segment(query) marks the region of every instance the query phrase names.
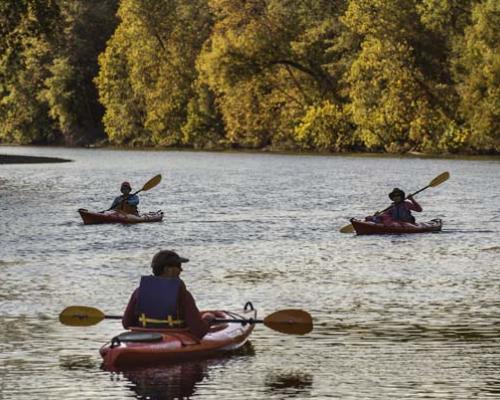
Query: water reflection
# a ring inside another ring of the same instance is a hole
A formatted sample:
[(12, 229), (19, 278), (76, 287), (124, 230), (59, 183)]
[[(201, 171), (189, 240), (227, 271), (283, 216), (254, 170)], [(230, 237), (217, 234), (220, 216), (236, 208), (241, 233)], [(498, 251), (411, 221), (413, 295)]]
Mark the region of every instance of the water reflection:
[(97, 368), (96, 362), (94, 356), (86, 355), (62, 355), (59, 359), (59, 365), (61, 369), (71, 371), (78, 370), (82, 370), (93, 371)]
[(265, 379), (265, 385), (266, 391), (271, 396), (287, 399), (286, 398), (298, 397), (303, 398), (309, 395), (313, 384), (313, 378), (311, 374), (297, 371), (273, 371), (268, 373)]
[[(2, 152), (55, 156), (73, 159), (75, 163), (0, 166), (0, 235), (2, 242), (0, 249), (0, 382), (4, 399), (31, 400), (36, 398), (99, 399), (195, 397), (209, 399), (331, 398), (384, 400), (405, 398), (478, 399), (499, 398), (500, 346), (498, 255), (500, 251), (498, 236), (500, 181), (500, 162), (356, 157), (293, 157), (281, 155), (124, 151), (35, 148), (2, 148)], [(97, 306), (109, 314), (121, 313), (140, 275), (149, 273), (152, 253), (162, 248), (174, 248), (192, 258), (183, 276), (201, 308), (238, 310), (246, 299), (252, 299), (262, 317), (281, 308), (302, 308), (314, 316), (315, 330), (306, 337), (284, 336), (260, 326), (252, 334), (256, 356), (230, 357), (229, 362), (192, 366), (190, 372), (174, 372), (187, 366), (168, 367), (154, 374), (130, 372), (129, 377), (100, 370), (98, 348), (121, 329), (119, 322), (105, 321), (96, 326), (77, 329), (59, 325), (56, 317), (68, 304)], [(403, 184), (410, 188), (447, 169), (457, 178), (418, 197), (424, 209), (422, 219), (441, 218), (446, 222), (442, 234), (389, 237), (357, 237), (337, 232), (351, 218), (385, 206), (387, 189)], [(76, 210), (81, 207), (106, 208), (118, 184), (126, 177), (139, 185), (161, 171), (166, 181), (142, 197), (144, 209), (164, 209), (166, 218), (163, 224), (140, 224), (136, 226), (83, 226)], [(190, 384), (181, 380), (190, 376)]]
[(212, 358), (204, 360), (189, 362), (185, 362), (154, 367), (132, 369), (119, 372), (110, 372), (112, 379), (126, 378), (131, 384), (127, 385), (128, 389), (134, 392), (137, 399), (161, 400), (165, 400), (191, 398), (196, 393), (197, 385), (209, 376), (211, 369), (225, 369), (230, 364), (249, 361), (246, 357), (255, 355), (255, 351), (253, 346), (249, 340), (245, 345), (235, 351), (229, 352), (223, 357)]
[(313, 336), (321, 338), (325, 338), (339, 336), (349, 336), (350, 339), (356, 341), (360, 340), (390, 342), (412, 342), (427, 341), (440, 342), (485, 341), (500, 337), (500, 330), (499, 323), (493, 319), (490, 323), (486, 320), (490, 317), (485, 316), (483, 320), (475, 322), (474, 324), (439, 324), (430, 322), (425, 324), (409, 323), (405, 321), (381, 321), (344, 323), (339, 322), (330, 324), (317, 324)]
[(136, 398), (140, 399), (161, 400), (183, 399), (188, 398), (194, 395), (196, 391), (196, 384), (200, 382), (207, 377), (208, 362), (198, 362), (194, 363), (184, 363), (156, 368), (148, 368), (137, 370), (122, 372), (123, 377), (129, 380), (131, 384), (126, 386), (136, 394)]

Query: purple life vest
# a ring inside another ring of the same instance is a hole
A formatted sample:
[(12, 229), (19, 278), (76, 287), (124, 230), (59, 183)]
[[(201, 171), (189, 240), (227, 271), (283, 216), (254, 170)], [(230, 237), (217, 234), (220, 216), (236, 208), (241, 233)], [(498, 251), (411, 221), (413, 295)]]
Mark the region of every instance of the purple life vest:
[(142, 276), (139, 288), (136, 312), (141, 326), (147, 328), (180, 328), (184, 326), (184, 321), (179, 320), (178, 303), (178, 297), (182, 282), (179, 278), (170, 278), (151, 276)]
[(406, 206), (405, 202), (402, 202), (396, 205), (395, 205), (391, 208), (389, 212), (392, 219), (396, 221), (401, 221), (414, 223), (416, 221), (415, 220), (410, 211)]

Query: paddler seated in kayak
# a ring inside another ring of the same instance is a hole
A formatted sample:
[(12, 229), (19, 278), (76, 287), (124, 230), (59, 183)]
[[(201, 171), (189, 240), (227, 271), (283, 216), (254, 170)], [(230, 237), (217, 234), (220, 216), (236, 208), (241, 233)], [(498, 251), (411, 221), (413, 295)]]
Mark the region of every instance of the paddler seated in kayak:
[(109, 210), (114, 210), (121, 211), (127, 214), (131, 214), (138, 215), (138, 211), (137, 207), (139, 203), (139, 197), (135, 194), (130, 194), (131, 190), (131, 186), (129, 182), (122, 182), (120, 191), (123, 194), (115, 198)]
[(415, 223), (415, 219), (411, 212), (412, 211), (421, 212), (423, 209), (415, 200), (411, 195), (405, 201), (405, 192), (398, 188), (394, 188), (388, 195), (393, 202), (391, 206), (387, 210), (380, 214), (368, 217), (365, 220), (380, 223), (389, 224), (393, 222), (406, 222)]
[(208, 332), (213, 315), (206, 313), (202, 318), (193, 297), (179, 277), (183, 264), (190, 260), (181, 257), (173, 251), (164, 250), (156, 253), (152, 260), (151, 267), (154, 275), (141, 277), (140, 285), (132, 294), (122, 320), (123, 327), (127, 329), (134, 327), (159, 329), (180, 328), (186, 328), (196, 337), (200, 339)]

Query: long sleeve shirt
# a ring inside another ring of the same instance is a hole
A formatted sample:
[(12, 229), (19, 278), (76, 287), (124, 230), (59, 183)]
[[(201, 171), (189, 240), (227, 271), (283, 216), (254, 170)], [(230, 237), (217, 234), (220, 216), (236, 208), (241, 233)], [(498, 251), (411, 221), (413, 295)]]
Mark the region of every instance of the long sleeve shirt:
[(384, 223), (388, 223), (392, 221), (404, 221), (411, 222), (413, 217), (411, 215), (411, 211), (421, 212), (423, 210), (421, 206), (413, 199), (411, 200), (406, 200), (399, 204), (395, 204), (388, 210), (381, 215)]
[[(184, 320), (187, 327), (191, 333), (200, 339), (209, 331), (209, 324), (201, 318), (200, 312), (196, 305), (194, 298), (185, 286), (183, 281), (178, 296), (178, 308), (180, 313), (179, 318)], [(139, 287), (132, 294), (122, 319), (122, 324), (125, 329), (136, 326), (139, 327), (140, 325), (136, 311), (139, 292)]]
[[(137, 207), (139, 203), (139, 199), (138, 195), (134, 194), (130, 195), (128, 195), (126, 199), (127, 204), (133, 207)], [(110, 208), (110, 209), (114, 209), (116, 207), (123, 201), (124, 201), (124, 196), (122, 195), (115, 198)]]

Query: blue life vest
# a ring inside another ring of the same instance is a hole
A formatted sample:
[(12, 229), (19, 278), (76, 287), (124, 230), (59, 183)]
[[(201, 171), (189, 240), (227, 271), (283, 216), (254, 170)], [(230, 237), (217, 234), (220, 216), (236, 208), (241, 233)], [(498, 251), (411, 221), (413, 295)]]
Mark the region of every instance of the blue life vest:
[(404, 202), (398, 204), (393, 206), (390, 211), (390, 214), (393, 220), (397, 221), (401, 221), (414, 223), (415, 219), (407, 208)]
[(184, 321), (179, 319), (178, 304), (178, 297), (182, 282), (179, 278), (168, 278), (152, 276), (142, 276), (138, 293), (138, 299), (136, 309), (136, 313), (141, 326), (147, 328), (179, 328), (184, 326)]

